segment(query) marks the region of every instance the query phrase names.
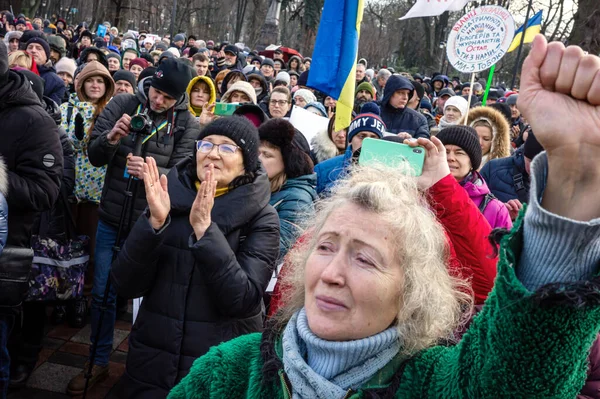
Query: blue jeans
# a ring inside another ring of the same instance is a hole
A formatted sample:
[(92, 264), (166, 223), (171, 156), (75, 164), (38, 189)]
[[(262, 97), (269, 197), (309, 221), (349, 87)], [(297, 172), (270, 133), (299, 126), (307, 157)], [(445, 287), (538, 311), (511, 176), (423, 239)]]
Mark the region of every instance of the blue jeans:
[[(100, 314), (107, 281), (108, 281), (112, 264), (113, 250), (117, 236), (117, 229), (99, 220), (96, 238), (94, 278), (92, 292), (91, 321), (91, 339), (90, 354), (95, 340), (99, 325)], [(108, 365), (110, 355), (112, 351), (113, 338), (116, 316), (116, 294), (112, 285), (110, 290), (97, 345), (97, 350), (94, 364), (104, 366)]]
[(6, 398), (10, 376), (10, 358), (7, 343), (14, 321), (14, 316), (0, 313), (0, 399)]

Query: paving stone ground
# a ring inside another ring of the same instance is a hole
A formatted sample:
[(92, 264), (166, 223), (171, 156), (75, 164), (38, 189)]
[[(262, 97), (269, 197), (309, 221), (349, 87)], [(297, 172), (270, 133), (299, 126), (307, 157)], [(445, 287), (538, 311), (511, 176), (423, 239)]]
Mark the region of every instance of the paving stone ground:
[[(8, 399), (64, 399), (71, 398), (66, 392), (67, 385), (71, 378), (81, 372), (89, 354), (90, 323), (88, 319), (88, 324), (80, 330), (69, 327), (67, 323), (57, 326), (48, 326), (37, 365), (27, 383), (25, 389), (9, 390)], [(112, 398), (111, 390), (119, 380), (125, 371), (125, 365), (128, 348), (128, 338), (131, 328), (132, 313), (130, 302), (128, 313), (118, 318), (114, 332), (113, 352), (110, 357), (110, 376), (104, 381), (91, 388), (87, 395), (87, 399)]]

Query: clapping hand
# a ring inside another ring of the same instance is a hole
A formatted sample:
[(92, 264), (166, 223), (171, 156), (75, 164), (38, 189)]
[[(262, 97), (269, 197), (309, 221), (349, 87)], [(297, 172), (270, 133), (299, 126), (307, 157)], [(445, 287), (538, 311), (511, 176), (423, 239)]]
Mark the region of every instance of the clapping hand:
[(168, 190), (168, 183), (166, 175), (159, 175), (159, 173), (156, 162), (153, 157), (147, 157), (146, 161), (143, 165), (143, 173), (146, 196), (150, 213), (150, 223), (155, 230), (160, 230), (164, 225), (169, 214), (171, 206)]
[(447, 162), (446, 151), (445, 147), (437, 137), (433, 136), (431, 140), (423, 138), (415, 139), (408, 139), (403, 142), (411, 147), (423, 146), (426, 150), (425, 159), (421, 176), (418, 177), (417, 182), (419, 189), (424, 190), (428, 189), (445, 177), (451, 173)]
[(600, 150), (600, 58), (594, 55), (585, 54), (578, 46), (565, 47), (560, 41), (548, 44), (544, 36), (538, 34), (533, 42), (531, 51), (523, 64), (521, 82), (522, 87), (518, 101), (519, 108), (530, 124), (537, 139), (548, 153), (548, 178), (543, 197), (542, 205), (546, 210), (571, 219), (587, 221), (600, 216), (600, 204), (597, 200), (597, 191), (600, 184), (600, 167), (598, 155)]
[(214, 205), (214, 201), (217, 183), (214, 179), (214, 165), (210, 164), (205, 174), (204, 179), (201, 184), (191, 210), (190, 215), (190, 223), (194, 231), (197, 240), (200, 240), (204, 235), (211, 223), (211, 212)]

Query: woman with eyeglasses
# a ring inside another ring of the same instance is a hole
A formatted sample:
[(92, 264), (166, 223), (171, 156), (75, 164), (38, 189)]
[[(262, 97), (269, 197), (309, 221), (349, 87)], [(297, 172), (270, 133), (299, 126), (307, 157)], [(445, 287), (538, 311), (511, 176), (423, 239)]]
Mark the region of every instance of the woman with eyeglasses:
[(283, 118), (287, 115), (291, 109), (292, 105), (291, 100), (291, 93), (287, 87), (277, 87), (271, 92), (268, 104), (268, 116), (271, 118)]
[(154, 159), (148, 157), (144, 166), (144, 179), (148, 208), (136, 223), (112, 267), (112, 281), (118, 294), (126, 298), (145, 297), (130, 335), (126, 374), (124, 376), (122, 397), (164, 397), (188, 372), (194, 360), (208, 351), (210, 347), (244, 334), (261, 331), (263, 324), (263, 295), (269, 282), (279, 251), (279, 221), (276, 210), (269, 204), (271, 192), (268, 176), (260, 167), (258, 151), (260, 141), (256, 127), (245, 117), (234, 116), (218, 119), (207, 126), (198, 137), (196, 154), (175, 166), (167, 176), (160, 176)]

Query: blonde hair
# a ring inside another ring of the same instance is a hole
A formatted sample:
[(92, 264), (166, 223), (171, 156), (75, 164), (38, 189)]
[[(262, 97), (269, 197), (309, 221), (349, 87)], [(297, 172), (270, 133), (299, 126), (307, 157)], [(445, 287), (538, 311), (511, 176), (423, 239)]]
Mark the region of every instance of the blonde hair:
[(31, 70), (33, 61), (33, 58), (26, 52), (21, 50), (17, 50), (9, 54), (8, 59), (8, 63), (10, 68), (18, 66)]
[(282, 288), (288, 298), (283, 309), (276, 315), (279, 326), (285, 325), (296, 311), (303, 307), (305, 299), (304, 272), (308, 257), (316, 246), (316, 237), (333, 211), (347, 204), (354, 204), (374, 213), (391, 226), (396, 259), (403, 269), (404, 281), (399, 289), (400, 309), (395, 322), (403, 344), (402, 352), (410, 356), (445, 339), (450, 339), (472, 307), (472, 291), (468, 282), (451, 276), (447, 269), (449, 251), (444, 230), (429, 207), (424, 197), (418, 190), (415, 178), (409, 177), (397, 169), (382, 166), (353, 168), (347, 178), (338, 183), (329, 199), (320, 201), (317, 205), (318, 210), (305, 243), (296, 246), (289, 254), (290, 265), (282, 282)]
[(277, 175), (270, 179), (271, 194), (272, 193), (278, 192), (285, 183), (286, 183), (287, 179), (285, 172), (282, 172)]

